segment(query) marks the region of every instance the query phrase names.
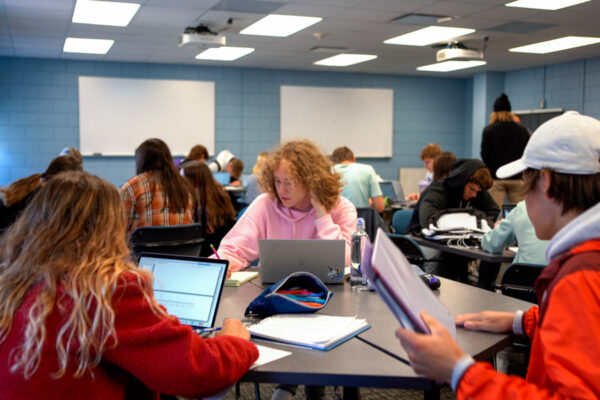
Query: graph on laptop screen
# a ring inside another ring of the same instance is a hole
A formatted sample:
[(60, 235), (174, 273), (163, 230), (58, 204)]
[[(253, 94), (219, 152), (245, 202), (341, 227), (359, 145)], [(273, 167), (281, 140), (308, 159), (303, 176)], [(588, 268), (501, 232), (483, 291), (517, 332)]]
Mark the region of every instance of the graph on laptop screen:
[(150, 270), (155, 278), (153, 289), (156, 300), (167, 309), (168, 313), (177, 316), (182, 323), (196, 327), (209, 327), (213, 326), (224, 281), (224, 276), (228, 265), (218, 261), (170, 258), (159, 256), (141, 256), (138, 267)]

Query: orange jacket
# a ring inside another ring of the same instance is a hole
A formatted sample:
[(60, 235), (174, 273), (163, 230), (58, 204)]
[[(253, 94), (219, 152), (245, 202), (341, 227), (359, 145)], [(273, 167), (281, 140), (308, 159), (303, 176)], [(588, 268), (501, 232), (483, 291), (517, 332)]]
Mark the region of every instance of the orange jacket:
[(544, 270), (536, 282), (539, 306), (535, 306), (523, 315), (524, 332), (532, 339), (531, 355), (526, 379), (497, 373), (488, 363), (476, 363), (465, 372), (457, 388), (457, 399), (600, 399), (600, 239), (594, 239), (581, 244), (551, 262)]

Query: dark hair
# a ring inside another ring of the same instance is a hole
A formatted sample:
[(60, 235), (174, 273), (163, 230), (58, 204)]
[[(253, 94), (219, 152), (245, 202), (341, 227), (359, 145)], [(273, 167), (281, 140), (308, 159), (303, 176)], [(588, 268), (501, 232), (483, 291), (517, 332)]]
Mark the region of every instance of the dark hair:
[(196, 145), (191, 148), (191, 149), (187, 157), (185, 157), (189, 160), (201, 160), (205, 161), (209, 159), (209, 156), (208, 151), (206, 147), (202, 145)]
[(244, 164), (241, 160), (237, 158), (233, 158), (229, 163), (229, 168), (231, 177), (238, 180), (242, 173), (244, 168)]
[(174, 165), (171, 153), (166, 143), (159, 139), (154, 138), (145, 141), (135, 150), (136, 168), (137, 175), (147, 172), (151, 173), (150, 178), (153, 185), (158, 183), (161, 188), (165, 193), (166, 200), (164, 206), (174, 210), (180, 210), (185, 209), (188, 203), (190, 192), (184, 179), (178, 173)]
[[(560, 173), (549, 169), (550, 175), (550, 185), (548, 193), (551, 197), (562, 205), (562, 214), (572, 210), (583, 212), (600, 202), (600, 174), (583, 175), (567, 174)], [(525, 195), (533, 190), (540, 176), (540, 171), (535, 169), (527, 169), (523, 174), (524, 186), (522, 187)]]
[(422, 161), (426, 158), (434, 158), (438, 156), (438, 155), (442, 153), (442, 150), (440, 146), (436, 143), (430, 143), (423, 148), (420, 157)]
[(56, 157), (52, 160), (43, 174), (34, 174), (18, 180), (14, 182), (5, 189), (2, 190), (4, 197), (4, 204), (9, 207), (20, 201), (25, 197), (42, 185), (42, 180), (48, 180), (54, 176), (65, 171), (81, 171), (83, 170), (81, 158), (79, 158), (69, 155)]
[(450, 152), (443, 152), (435, 158), (433, 166), (433, 181), (437, 181), (444, 178), (449, 174), (451, 166), (457, 158), (454, 153)]
[(492, 179), (490, 171), (487, 167), (481, 167), (474, 172), (468, 179), (467, 183), (475, 183), (480, 186), (481, 190), (487, 190), (492, 187), (493, 183), (493, 179)]
[(236, 213), (229, 196), (221, 185), (214, 180), (213, 175), (208, 166), (203, 161), (194, 161), (188, 163), (183, 166), (183, 172), (185, 177), (193, 188), (197, 212), (198, 217), (204, 215), (206, 222), (205, 228), (207, 233), (213, 233), (220, 227), (235, 219)]
[(337, 164), (346, 161), (353, 161), (354, 159), (354, 154), (351, 149), (346, 146), (342, 146), (344, 147), (339, 147), (334, 150), (331, 157), (332, 161), (333, 162)]

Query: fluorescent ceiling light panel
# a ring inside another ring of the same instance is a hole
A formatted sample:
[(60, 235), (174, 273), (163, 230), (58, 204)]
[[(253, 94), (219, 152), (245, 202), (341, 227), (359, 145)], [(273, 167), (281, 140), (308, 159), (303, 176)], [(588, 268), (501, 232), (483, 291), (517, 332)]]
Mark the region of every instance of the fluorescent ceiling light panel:
[(317, 65), (330, 66), (343, 67), (348, 66), (372, 60), (378, 57), (376, 55), (356, 54), (338, 54), (338, 55), (330, 57), (317, 61), (312, 64)]
[(254, 48), (242, 47), (223, 46), (216, 48), (210, 48), (198, 54), (195, 58), (201, 60), (211, 60), (228, 61), (232, 61), (251, 53), (255, 50)]
[(114, 44), (114, 40), (101, 39), (97, 39), (75, 38), (67, 37), (64, 44), (63, 52), (75, 53), (96, 54), (106, 54), (112, 46)]
[(383, 41), (387, 44), (405, 45), (416, 46), (424, 46), (446, 40), (448, 40), (475, 32), (474, 29), (446, 27), (434, 26), (430, 26), (425, 28)]
[(565, 37), (556, 39), (532, 44), (509, 49), (512, 52), (530, 53), (537, 54), (544, 54), (579, 47), (599, 43), (600, 41), (600, 37), (589, 37), (567, 36)]
[(505, 4), (505, 6), (510, 7), (528, 8), (535, 9), (552, 10), (556, 10), (572, 6), (590, 1), (591, 0), (518, 0)]
[(487, 64), (485, 61), (480, 61), (475, 60), (471, 61), (449, 61), (433, 64), (422, 66), (417, 68), (417, 70), (422, 71), (445, 72), (453, 71), (462, 69), (471, 68)]
[(313, 17), (284, 15), (270, 14), (244, 29), (239, 34), (252, 35), (286, 37), (306, 28), (323, 20), (319, 17)]
[(119, 26), (123, 27), (128, 25), (139, 8), (141, 4), (105, 1), (85, 0), (77, 0), (72, 20), (73, 23), (91, 24), (100, 25)]

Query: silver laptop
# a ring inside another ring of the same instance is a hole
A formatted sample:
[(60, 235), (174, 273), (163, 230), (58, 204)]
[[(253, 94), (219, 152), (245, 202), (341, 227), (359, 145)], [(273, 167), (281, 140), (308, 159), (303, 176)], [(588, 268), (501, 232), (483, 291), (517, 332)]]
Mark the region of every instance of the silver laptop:
[(400, 181), (380, 181), (379, 184), (382, 192), (382, 196), (390, 198), (392, 202), (391, 206), (401, 207), (407, 205), (407, 203)]
[(295, 239), (290, 240), (280, 239), (260, 239), (259, 244), (259, 258), (260, 262), (259, 275), (262, 283), (274, 283), (296, 271), (303, 271), (312, 273), (326, 284), (342, 284), (345, 264), (345, 240)]
[(181, 323), (188, 325), (196, 329), (204, 329), (214, 327), (220, 299), (226, 276), (228, 261), (178, 255), (141, 253), (138, 267), (150, 270), (154, 276), (154, 294), (157, 301), (166, 308), (169, 314), (177, 316)]

